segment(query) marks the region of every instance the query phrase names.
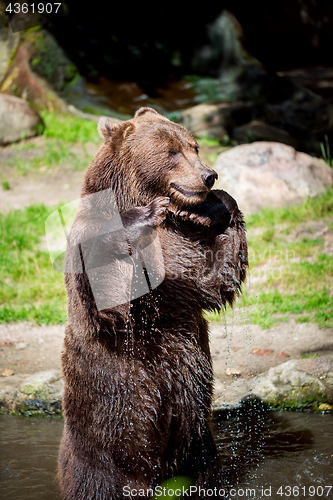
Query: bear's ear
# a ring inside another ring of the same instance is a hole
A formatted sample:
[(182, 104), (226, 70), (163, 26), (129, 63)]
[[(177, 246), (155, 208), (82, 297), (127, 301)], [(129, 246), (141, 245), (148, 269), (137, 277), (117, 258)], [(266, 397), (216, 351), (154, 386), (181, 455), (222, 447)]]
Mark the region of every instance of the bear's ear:
[(128, 122), (125, 127), (123, 133), (123, 138), (125, 138), (132, 133), (135, 129), (135, 125), (133, 123), (129, 122)]
[(146, 113), (151, 113), (159, 115), (159, 113), (153, 109), (148, 107), (142, 107), (138, 110), (137, 110), (134, 116), (134, 118), (141, 116)]
[(105, 140), (109, 139), (118, 128), (120, 123), (112, 122), (109, 118), (105, 117), (101, 117), (99, 121), (97, 127), (98, 131), (102, 138), (106, 139)]

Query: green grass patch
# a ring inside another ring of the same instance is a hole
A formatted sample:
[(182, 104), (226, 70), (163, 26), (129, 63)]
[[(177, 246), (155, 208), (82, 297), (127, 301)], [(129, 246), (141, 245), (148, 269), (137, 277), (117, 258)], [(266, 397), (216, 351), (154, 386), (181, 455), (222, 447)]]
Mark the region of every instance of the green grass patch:
[(17, 210), (7, 213), (0, 213), (0, 232), (1, 236), (0, 255), (0, 274), (1, 278), (0, 297), (0, 322), (20, 321), (28, 320), (40, 324), (60, 323), (66, 321), (66, 297), (62, 274), (54, 270), (51, 264), (48, 252), (40, 250), (40, 239), (45, 233), (45, 221), (48, 215), (54, 210), (41, 205), (35, 205), (22, 210)]
[[(333, 216), (333, 191), (331, 187), (327, 192), (315, 198), (307, 200), (300, 205), (276, 210), (264, 210), (257, 214), (253, 214), (248, 221), (249, 235), (250, 273), (261, 278), (261, 282), (251, 287), (251, 291), (245, 294), (245, 300), (249, 307), (249, 316), (251, 321), (265, 327), (273, 326), (277, 322), (285, 319), (293, 315), (298, 315), (295, 321), (302, 322), (314, 321), (321, 327), (333, 327), (333, 296), (332, 292), (333, 274), (333, 256), (324, 253), (324, 239), (310, 236), (298, 239), (295, 230), (297, 224), (306, 225), (307, 220), (320, 220)], [(290, 237), (293, 230), (295, 234), (295, 239)], [(283, 224), (283, 232), (279, 229)]]
[(220, 82), (218, 78), (206, 77), (195, 75), (187, 75), (183, 78), (190, 84), (196, 95), (194, 99), (197, 104), (204, 103), (211, 101), (232, 100), (233, 97), (225, 94), (222, 90)]
[[(252, 322), (266, 328), (273, 326), (277, 322), (287, 320), (290, 315), (302, 315), (295, 320), (302, 322), (312, 321), (323, 327), (333, 327), (333, 296), (332, 292), (333, 274), (333, 259), (330, 255), (318, 252), (313, 261), (303, 260), (296, 262), (290, 262), (285, 258), (281, 258), (278, 264), (265, 271), (264, 282), (250, 287), (250, 291), (244, 293), (244, 299), (249, 308), (249, 317)], [(304, 248), (302, 241), (297, 248), (297, 242), (294, 243), (295, 255), (299, 257), (297, 251), (299, 247), (301, 257), (307, 256), (309, 250), (317, 246), (318, 242), (315, 239), (312, 246), (307, 242)], [(262, 258), (252, 262), (250, 274), (261, 277), (260, 265), (256, 267), (259, 260), (262, 264)], [(286, 257), (291, 250), (286, 253), (284, 248), (281, 244), (280, 250), (276, 247), (275, 251)], [(272, 251), (268, 250), (265, 255), (263, 251), (261, 255), (272, 256)]]
[(250, 215), (247, 219), (247, 228), (267, 226), (273, 227), (276, 224), (288, 223), (289, 224), (299, 224), (309, 219), (316, 220), (333, 215), (333, 189), (332, 187), (323, 194), (317, 197), (308, 199), (301, 204), (286, 208), (274, 209), (265, 209), (255, 214)]
[[(307, 200), (300, 205), (276, 210), (264, 210), (249, 217), (247, 221), (250, 269), (248, 286), (243, 287), (242, 303), (248, 310), (248, 320), (268, 329), (277, 323), (294, 317), (297, 322), (314, 322), (323, 327), (333, 327), (333, 256), (325, 253), (324, 238), (316, 236), (317, 231), (314, 221), (325, 221), (328, 230), (332, 232), (333, 204), (333, 190), (331, 187), (327, 192), (316, 198)], [(301, 231), (306, 230), (306, 237), (298, 237), (297, 224), (301, 224)], [(214, 321), (222, 321), (217, 315), (208, 317)], [(307, 227), (306, 221), (311, 221), (311, 226)]]
[(97, 123), (93, 120), (88, 120), (70, 115), (60, 114), (43, 111), (41, 114), (45, 124), (44, 137), (56, 139), (69, 143), (73, 143), (80, 142), (84, 143), (89, 142), (100, 143), (100, 137), (97, 131)]
[(44, 142), (42, 149), (33, 144), (21, 144), (12, 146), (12, 150), (18, 153), (14, 156), (10, 157), (6, 162), (5, 166), (10, 167), (11, 171), (22, 176), (35, 171), (43, 171), (54, 168), (59, 166), (71, 170), (86, 169), (92, 159), (92, 155), (88, 153), (85, 143), (80, 144), (80, 149), (74, 149), (71, 144), (65, 142), (57, 139), (49, 139)]
[[(315, 200), (309, 200), (298, 207), (263, 212), (250, 218), (248, 235), (250, 259), (250, 278), (248, 288), (244, 287), (244, 291), (240, 303), (247, 313), (248, 321), (266, 327), (271, 327), (276, 323), (294, 317), (297, 322), (314, 322), (323, 327), (333, 327), (333, 259), (331, 255), (324, 253), (324, 239), (316, 236), (315, 225), (313, 232), (309, 231), (307, 237), (297, 238), (296, 220), (306, 226), (306, 220), (315, 220), (331, 218), (327, 223), (331, 222), (333, 217), (331, 200), (333, 189)], [(1, 278), (0, 297), (0, 322), (28, 320), (38, 323), (56, 323), (66, 321), (66, 299), (62, 273), (54, 271), (47, 251), (43, 251), (40, 246), (40, 238), (45, 235), (44, 221), (53, 210), (42, 205), (36, 205), (26, 209), (0, 214), (0, 274)], [(215, 321), (225, 321), (225, 315), (209, 314), (208, 319)]]
[(313, 257), (319, 254), (323, 248), (323, 238), (304, 238), (290, 242), (282, 237), (276, 237), (272, 240), (267, 241), (264, 234), (256, 236), (249, 234), (248, 239), (249, 253), (250, 269), (252, 269), (256, 266), (269, 262), (274, 266), (291, 262), (296, 259), (301, 259)]
[(293, 288), (301, 289), (303, 293), (313, 292), (325, 288), (329, 289), (333, 282), (333, 258), (327, 254), (319, 254), (314, 262), (303, 261), (296, 263), (291, 263), (282, 274), (281, 279), (281, 286), (284, 290)]
[(327, 135), (325, 135), (324, 140), (324, 142), (320, 143), (320, 147), (324, 161), (331, 167), (333, 167), (333, 158), (331, 154), (329, 141)]
[(333, 298), (327, 289), (324, 288), (317, 291), (302, 293), (302, 290), (296, 293), (284, 293), (277, 290), (273, 290), (261, 293), (257, 295), (252, 294), (248, 296), (247, 304), (249, 307), (249, 317), (251, 321), (265, 328), (270, 327), (281, 320), (285, 320), (293, 314), (311, 313), (310, 319), (322, 327), (333, 327)]
[(86, 143), (93, 143), (98, 144), (100, 139), (97, 129), (97, 122), (83, 119), (74, 116), (43, 111), (41, 114), (45, 123), (44, 138), (43, 144), (35, 143), (24, 143), (12, 145), (11, 150), (16, 154), (9, 157), (4, 166), (10, 167), (11, 171), (15, 171), (19, 175), (25, 175), (32, 171), (50, 169), (59, 166), (72, 170), (76, 170), (82, 168), (86, 168), (92, 159), (92, 155), (88, 153)]
[[(7, 162), (7, 166), (12, 167), (18, 175), (25, 175), (31, 172), (42, 169), (52, 169), (58, 166), (70, 168), (72, 170), (76, 170), (84, 167), (85, 169), (91, 160), (91, 159), (83, 143), (80, 154), (72, 151), (68, 145), (59, 140), (50, 140), (45, 142), (43, 149), (40, 153), (33, 144), (26, 145), (26, 144), (13, 147), (13, 150), (18, 152), (17, 156), (10, 158)], [(25, 154), (31, 150), (32, 154)], [(33, 150), (37, 150), (34, 155)]]
[(295, 318), (295, 321), (299, 323), (306, 323), (310, 321), (310, 317), (306, 315), (304, 316), (302, 316)]
[(210, 136), (203, 136), (198, 138), (198, 143), (200, 147), (216, 147), (220, 146), (220, 142), (217, 139), (209, 137)]

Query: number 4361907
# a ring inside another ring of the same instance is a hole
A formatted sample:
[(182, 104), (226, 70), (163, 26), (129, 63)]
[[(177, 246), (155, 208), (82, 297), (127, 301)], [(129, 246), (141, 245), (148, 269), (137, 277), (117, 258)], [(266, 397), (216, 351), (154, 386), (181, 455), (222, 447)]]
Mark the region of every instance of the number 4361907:
[(45, 5), (42, 3), (34, 3), (30, 4), (26, 3), (9, 3), (6, 9), (7, 12), (12, 13), (21, 13), (21, 12), (25, 14), (29, 12), (32, 13), (57, 13), (62, 3), (46, 3)]

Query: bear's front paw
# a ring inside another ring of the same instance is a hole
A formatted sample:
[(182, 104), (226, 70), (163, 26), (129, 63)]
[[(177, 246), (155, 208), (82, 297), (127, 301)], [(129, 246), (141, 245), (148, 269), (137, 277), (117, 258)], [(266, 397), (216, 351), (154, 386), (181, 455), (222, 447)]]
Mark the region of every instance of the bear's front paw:
[(147, 206), (148, 211), (147, 218), (147, 225), (155, 228), (159, 226), (165, 219), (167, 214), (170, 203), (170, 197), (158, 197), (149, 204)]

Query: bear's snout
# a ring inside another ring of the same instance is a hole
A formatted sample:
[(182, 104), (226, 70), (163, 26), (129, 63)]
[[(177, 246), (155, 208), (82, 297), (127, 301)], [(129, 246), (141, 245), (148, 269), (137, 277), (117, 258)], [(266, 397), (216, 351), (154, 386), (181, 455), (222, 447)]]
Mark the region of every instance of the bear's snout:
[(214, 170), (210, 170), (206, 172), (205, 172), (201, 177), (206, 187), (210, 189), (212, 188), (214, 184), (218, 177), (218, 175)]

